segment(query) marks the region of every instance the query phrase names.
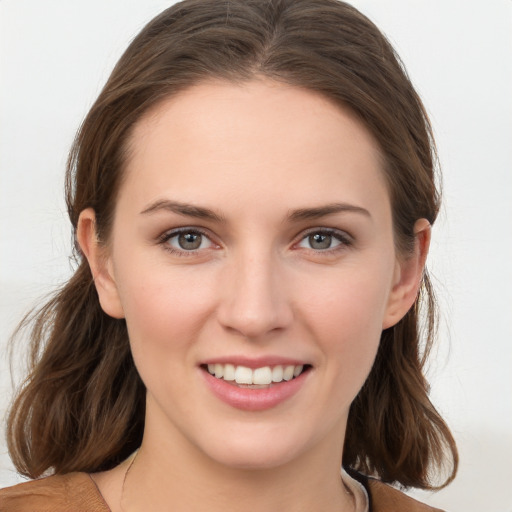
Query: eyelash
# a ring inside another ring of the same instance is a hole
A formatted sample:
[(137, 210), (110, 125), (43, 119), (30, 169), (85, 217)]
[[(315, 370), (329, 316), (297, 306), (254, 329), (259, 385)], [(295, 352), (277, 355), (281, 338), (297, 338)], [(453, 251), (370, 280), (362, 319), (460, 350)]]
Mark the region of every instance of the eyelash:
[[(334, 247), (325, 249), (303, 248), (316, 254), (333, 255), (353, 245), (353, 240), (351, 236), (344, 232), (331, 228), (313, 228), (301, 234), (299, 240), (292, 245), (295, 247), (297, 246), (309, 237), (313, 235), (320, 235), (329, 236), (337, 240), (340, 243)], [(197, 234), (208, 239), (213, 246), (217, 245), (211, 240), (211, 235), (202, 229), (194, 227), (183, 227), (166, 232), (158, 238), (158, 243), (162, 245), (167, 252), (180, 257), (195, 257), (201, 249), (186, 250), (184, 249), (177, 249), (171, 246), (168, 242), (172, 239), (182, 234)]]
[(193, 227), (184, 227), (182, 228), (174, 229), (163, 234), (158, 238), (158, 243), (161, 244), (166, 251), (176, 256), (183, 257), (190, 257), (197, 256), (199, 249), (192, 250), (178, 249), (174, 248), (168, 243), (171, 239), (176, 237), (182, 234), (197, 234), (202, 236), (209, 240), (212, 245), (216, 245), (212, 240), (210, 235), (205, 231), (199, 228)]
[(333, 228), (313, 228), (308, 230), (300, 235), (300, 240), (294, 244), (296, 246), (306, 240), (313, 235), (320, 235), (329, 236), (338, 241), (338, 245), (324, 249), (315, 249), (311, 247), (303, 248), (309, 251), (311, 251), (316, 254), (326, 255), (337, 255), (339, 251), (345, 250), (353, 245), (353, 240), (351, 236), (344, 232)]

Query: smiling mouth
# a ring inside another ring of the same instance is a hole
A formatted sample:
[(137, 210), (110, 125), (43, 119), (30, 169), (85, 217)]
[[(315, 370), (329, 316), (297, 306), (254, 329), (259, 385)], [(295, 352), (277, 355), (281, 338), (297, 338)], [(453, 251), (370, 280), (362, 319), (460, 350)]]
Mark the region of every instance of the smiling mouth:
[(253, 369), (241, 365), (225, 364), (214, 364), (202, 365), (202, 368), (206, 370), (211, 375), (235, 386), (256, 389), (262, 389), (269, 388), (284, 381), (286, 382), (294, 379), (310, 369), (311, 365), (285, 365), (265, 366)]

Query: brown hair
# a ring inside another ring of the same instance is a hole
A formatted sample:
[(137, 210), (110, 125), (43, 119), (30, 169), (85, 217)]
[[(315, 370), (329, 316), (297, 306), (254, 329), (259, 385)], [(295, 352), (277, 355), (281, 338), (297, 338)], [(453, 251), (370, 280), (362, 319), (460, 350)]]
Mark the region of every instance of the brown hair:
[[(436, 156), (429, 122), (423, 106), (392, 47), (372, 22), (350, 5), (334, 0), (186, 0), (162, 12), (141, 31), (121, 58), (78, 132), (69, 159), (66, 184), (68, 212), (75, 232), (80, 211), (91, 206), (95, 211), (99, 239), (107, 242), (131, 130), (143, 114), (165, 98), (210, 77), (239, 83), (260, 76), (316, 91), (357, 114), (381, 146), (391, 201), (397, 249), (405, 256), (414, 242), (413, 225), (421, 217), (433, 224), (438, 213), (439, 199), (435, 179)], [(8, 440), (11, 457), (20, 473), (34, 478), (46, 472), (97, 471), (114, 467), (141, 444), (145, 410), (145, 390), (132, 361), (125, 322), (106, 315), (101, 309), (88, 265), (75, 243), (78, 267), (73, 277), (43, 308), (24, 321), (31, 326), (32, 353), (31, 372), (13, 404), (8, 422)], [(342, 464), (389, 482), (422, 488), (446, 485), (454, 478), (459, 458), (452, 434), (428, 398), (428, 386), (422, 370), (435, 334), (435, 301), (426, 271), (416, 304), (397, 325), (384, 331), (373, 369), (350, 409)], [(431, 470), (448, 469), (444, 481), (433, 480)], [(427, 320), (422, 330), (419, 324), (421, 316)]]

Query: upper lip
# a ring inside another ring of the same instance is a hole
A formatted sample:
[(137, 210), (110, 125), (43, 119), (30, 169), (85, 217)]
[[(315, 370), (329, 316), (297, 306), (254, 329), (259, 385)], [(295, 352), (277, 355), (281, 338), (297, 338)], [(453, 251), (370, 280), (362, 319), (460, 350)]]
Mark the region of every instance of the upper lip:
[(296, 366), (309, 364), (307, 361), (286, 357), (270, 355), (268, 356), (253, 357), (239, 356), (219, 356), (214, 358), (210, 358), (202, 362), (201, 365), (216, 364), (231, 364), (235, 366), (244, 366), (253, 369), (268, 366), (279, 366), (277, 365), (287, 366), (291, 365)]

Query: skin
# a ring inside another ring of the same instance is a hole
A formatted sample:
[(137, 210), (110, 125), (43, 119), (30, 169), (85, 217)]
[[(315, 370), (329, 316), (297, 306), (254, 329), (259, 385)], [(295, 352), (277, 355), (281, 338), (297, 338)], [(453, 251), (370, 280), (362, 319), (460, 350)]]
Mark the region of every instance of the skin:
[[(367, 377), (375, 357), (382, 329), (394, 325), (415, 302), (430, 239), (430, 226), (424, 218), (416, 221), (416, 251), (406, 257), (395, 252), (390, 204), (378, 146), (364, 125), (352, 114), (314, 92), (261, 79), (238, 85), (221, 82), (202, 83), (164, 101), (137, 123), (130, 142), (130, 156), (118, 198), (111, 238), (106, 245), (96, 241), (93, 210), (81, 212), (78, 240), (90, 263), (103, 310), (111, 316), (126, 319), (134, 360), (147, 389), (147, 414), (143, 443), (125, 481), (127, 462), (94, 478), (113, 512), (122, 510), (231, 510), (348, 511), (354, 507), (341, 482), (339, 471), (349, 406)], [(209, 359), (231, 356), (256, 357), (280, 356), (298, 359), (312, 366), (298, 392), (277, 406), (263, 411), (242, 411), (216, 398), (205, 384), (201, 363)], [(177, 228), (199, 229), (204, 233), (199, 250), (181, 250), (177, 235), (163, 243), (161, 236)], [(154, 206), (161, 201), (179, 202), (211, 210), (218, 218), (207, 218)], [(297, 212), (341, 203), (359, 208), (300, 217)], [(312, 248), (310, 234), (334, 230), (330, 248)]]

